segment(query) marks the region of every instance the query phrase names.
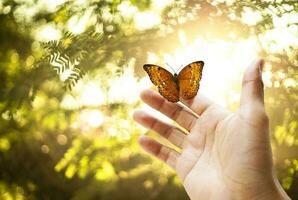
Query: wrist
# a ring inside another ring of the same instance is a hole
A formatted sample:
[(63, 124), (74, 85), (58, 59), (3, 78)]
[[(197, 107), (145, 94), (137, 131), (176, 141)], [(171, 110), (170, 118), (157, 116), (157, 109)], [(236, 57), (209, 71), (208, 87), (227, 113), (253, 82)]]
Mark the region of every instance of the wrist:
[(276, 199), (281, 200), (291, 200), (290, 198), (282, 187), (278, 180), (276, 176), (273, 177), (275, 187), (276, 189)]
[(266, 200), (291, 200), (282, 187), (277, 178), (275, 175), (273, 175), (272, 180), (272, 184), (267, 185), (269, 186), (265, 192), (257, 198), (255, 199)]
[(291, 200), (286, 193), (275, 176), (271, 176), (270, 178), (262, 178), (263, 181), (261, 181), (257, 183), (247, 185), (241, 189), (237, 192), (233, 193), (232, 197), (234, 197), (231, 199), (241, 199), (264, 200)]

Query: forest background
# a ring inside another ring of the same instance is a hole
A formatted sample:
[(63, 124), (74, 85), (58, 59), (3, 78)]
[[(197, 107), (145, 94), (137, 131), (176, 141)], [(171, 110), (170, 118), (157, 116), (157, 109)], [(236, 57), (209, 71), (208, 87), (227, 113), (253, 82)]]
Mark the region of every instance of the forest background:
[(132, 119), (132, 112), (137, 108), (141, 108), (166, 119), (158, 113), (154, 112), (140, 102), (138, 95), (141, 90), (152, 85), (142, 69), (144, 63), (152, 63), (167, 67), (166, 62), (176, 69), (195, 60), (203, 60), (205, 64), (200, 91), (218, 103), (233, 110), (238, 109), (242, 75), (246, 67), (253, 58), (260, 56), (265, 59), (264, 77), (266, 109), (270, 118), (270, 128), (275, 170), (282, 185), (292, 199), (298, 199), (298, 47), (298, 2), (293, 0), (213, 0), (198, 1), (188, 0), (167, 0), (163, 1), (153, 0), (89, 0), (0, 0), (0, 199), (106, 199), (184, 199), (188, 198), (179, 180), (173, 171), (159, 161), (150, 157), (141, 150), (136, 141), (140, 133), (159, 137), (139, 126)]

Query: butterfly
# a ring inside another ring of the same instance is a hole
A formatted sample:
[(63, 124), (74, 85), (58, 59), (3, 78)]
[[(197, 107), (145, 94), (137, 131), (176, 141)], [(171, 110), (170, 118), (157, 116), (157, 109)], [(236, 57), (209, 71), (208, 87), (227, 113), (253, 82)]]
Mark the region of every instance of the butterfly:
[(153, 84), (157, 86), (160, 94), (170, 102), (179, 102), (180, 98), (185, 99), (190, 99), (194, 97), (197, 93), (200, 85), (200, 81), (202, 77), (202, 73), (204, 62), (202, 61), (196, 61), (189, 64), (182, 69), (178, 74), (174, 72), (174, 75), (165, 69), (157, 65), (151, 64), (145, 64), (143, 67), (149, 76)]

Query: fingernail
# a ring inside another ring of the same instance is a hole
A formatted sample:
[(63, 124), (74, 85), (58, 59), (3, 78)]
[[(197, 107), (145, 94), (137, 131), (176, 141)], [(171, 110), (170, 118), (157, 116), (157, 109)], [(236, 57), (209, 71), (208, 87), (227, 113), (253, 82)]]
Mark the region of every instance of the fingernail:
[(137, 120), (137, 118), (139, 114), (139, 112), (141, 111), (137, 110), (133, 112), (133, 119), (136, 120)]
[(145, 135), (141, 135), (138, 137), (138, 141), (141, 143), (144, 143), (142, 142), (146, 141), (146, 136)]
[(134, 111), (133, 115), (133, 119), (138, 122), (145, 117), (146, 117), (146, 116), (144, 112), (140, 110), (135, 110), (137, 111)]

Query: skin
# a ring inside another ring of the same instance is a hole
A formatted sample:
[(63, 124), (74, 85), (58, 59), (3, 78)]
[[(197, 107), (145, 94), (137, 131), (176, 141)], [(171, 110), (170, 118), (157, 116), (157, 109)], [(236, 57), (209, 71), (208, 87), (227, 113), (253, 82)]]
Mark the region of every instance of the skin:
[(261, 72), (263, 67), (263, 60), (257, 59), (248, 67), (243, 77), (242, 91), (239, 111), (233, 112), (216, 104), (209, 99), (200, 94), (189, 100), (181, 100), (181, 103), (171, 103), (166, 100), (156, 92), (152, 90), (146, 90), (141, 93), (141, 99), (147, 104), (173, 120), (183, 128), (183, 129), (164, 122), (159, 119), (152, 116), (143, 111), (135, 111), (134, 116), (135, 121), (147, 128), (156, 132), (165, 138), (174, 145), (182, 150), (178, 152), (161, 144), (149, 137), (145, 136), (140, 136), (139, 141), (140, 145), (148, 152), (161, 160), (174, 169), (181, 180), (190, 198), (194, 200), (200, 199), (204, 200), (213, 199), (271, 199), (269, 200), (290, 199), (284, 191), (278, 182), (273, 170), (272, 154), (269, 137), (269, 121), (264, 108), (264, 96)]

